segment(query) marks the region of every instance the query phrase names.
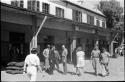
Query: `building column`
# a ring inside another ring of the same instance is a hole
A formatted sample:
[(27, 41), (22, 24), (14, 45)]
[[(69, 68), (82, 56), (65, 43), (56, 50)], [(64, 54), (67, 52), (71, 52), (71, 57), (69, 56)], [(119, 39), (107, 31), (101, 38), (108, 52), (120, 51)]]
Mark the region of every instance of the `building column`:
[(70, 52), (71, 56), (71, 63), (72, 61), (72, 53), (76, 47), (76, 45), (77, 33), (75, 29), (73, 28), (74, 29), (72, 39), (71, 46), (70, 44), (71, 54)]
[(96, 41), (94, 46), (99, 46), (99, 33), (98, 29), (95, 29)]

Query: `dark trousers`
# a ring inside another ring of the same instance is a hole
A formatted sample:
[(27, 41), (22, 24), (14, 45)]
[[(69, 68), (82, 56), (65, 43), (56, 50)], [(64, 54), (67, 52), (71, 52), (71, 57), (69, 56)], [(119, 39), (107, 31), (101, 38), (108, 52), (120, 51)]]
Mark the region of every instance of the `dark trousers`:
[(49, 60), (50, 68), (49, 70), (50, 74), (54, 74), (53, 73), (55, 66), (53, 65), (55, 65), (53, 60), (51, 60), (50, 62)]
[(93, 68), (95, 72), (95, 74), (98, 74), (98, 68), (99, 58), (93, 58), (92, 61)]
[(63, 66), (64, 74), (68, 73), (67, 72), (67, 62), (63, 62)]

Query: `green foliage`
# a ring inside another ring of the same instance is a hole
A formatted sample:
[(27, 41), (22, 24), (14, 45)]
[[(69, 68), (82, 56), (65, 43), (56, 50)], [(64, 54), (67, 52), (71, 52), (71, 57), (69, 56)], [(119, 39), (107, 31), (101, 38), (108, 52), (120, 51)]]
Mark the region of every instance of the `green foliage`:
[(99, 5), (97, 7), (107, 18), (107, 27), (110, 28), (115, 28), (116, 24), (118, 24), (119, 20), (120, 22), (121, 15), (123, 12), (123, 8), (121, 7), (119, 2), (115, 0), (111, 0), (107, 1), (100, 1)]

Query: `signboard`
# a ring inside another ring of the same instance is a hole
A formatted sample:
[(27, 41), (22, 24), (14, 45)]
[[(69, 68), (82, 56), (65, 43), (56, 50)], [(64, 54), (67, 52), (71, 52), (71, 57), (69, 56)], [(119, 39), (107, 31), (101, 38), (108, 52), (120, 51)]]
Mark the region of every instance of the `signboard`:
[(94, 34), (95, 32), (95, 30), (93, 29), (90, 30), (86, 29), (80, 29), (80, 31), (88, 33), (90, 33)]
[(95, 30), (93, 29), (89, 30), (91, 29), (85, 29), (78, 27), (80, 26), (75, 26), (75, 30), (78, 31), (89, 33), (90, 33), (94, 34), (95, 32)]

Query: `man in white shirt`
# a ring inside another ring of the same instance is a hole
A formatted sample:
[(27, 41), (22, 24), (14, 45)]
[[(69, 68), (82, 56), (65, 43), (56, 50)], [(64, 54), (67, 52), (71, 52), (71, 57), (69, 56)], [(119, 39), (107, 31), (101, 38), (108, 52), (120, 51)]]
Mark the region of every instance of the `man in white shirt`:
[(63, 48), (62, 55), (62, 59), (64, 72), (63, 74), (66, 75), (67, 71), (67, 56), (68, 52), (66, 48), (65, 49), (65, 45), (62, 45), (62, 50)]
[(41, 70), (39, 71), (42, 72), (40, 65), (40, 61), (38, 55), (37, 57), (37, 52), (36, 48), (34, 48), (31, 50), (31, 54), (27, 55), (24, 63), (24, 73), (25, 71), (30, 79), (30, 81), (36, 81), (37, 73), (37, 69)]
[(46, 71), (50, 68), (49, 61), (50, 47), (50, 45), (47, 45), (47, 48), (45, 50), (44, 48), (43, 55), (45, 58), (45, 69)]

